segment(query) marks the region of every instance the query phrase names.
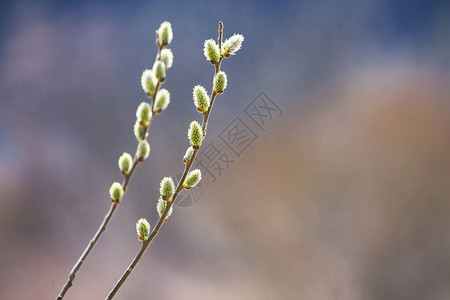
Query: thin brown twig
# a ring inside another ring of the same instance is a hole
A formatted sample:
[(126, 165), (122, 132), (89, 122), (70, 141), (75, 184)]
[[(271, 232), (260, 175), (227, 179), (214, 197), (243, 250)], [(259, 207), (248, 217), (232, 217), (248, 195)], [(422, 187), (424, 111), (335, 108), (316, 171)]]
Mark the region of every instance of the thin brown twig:
[[(152, 231), (148, 239), (142, 243), (142, 245), (139, 251), (136, 255), (131, 263), (122, 275), (105, 300), (111, 300), (122, 286), (125, 282), (141, 259), (147, 249), (158, 234), (160, 229), (164, 223), (166, 219), (167, 215), (176, 199), (179, 193), (184, 189), (183, 184), (186, 177), (193, 163), (199, 150), (194, 148), (194, 152), (190, 160), (186, 165), (182, 176), (178, 184), (171, 201), (167, 201), (166, 207)], [(206, 131), (207, 124), (217, 93), (213, 91), (212, 93), (210, 105), (208, 111), (203, 114), (203, 120), (202, 129), (205, 135)], [(223, 24), (219, 21), (219, 45), (221, 45), (222, 39)], [(215, 65), (215, 75), (220, 71), (220, 65), (222, 60), (222, 56), (219, 61)]]
[[(103, 233), (106, 231), (108, 224), (112, 218), (118, 206), (118, 203), (113, 201), (108, 211), (99, 227), (87, 246), (73, 267), (70, 273), (66, 282), (56, 300), (62, 300), (68, 290), (72, 285), (77, 273)], [(129, 183), (136, 168), (142, 161), (135, 156), (133, 165), (129, 173), (125, 175), (122, 184), (124, 195), (128, 187)], [(156, 96), (158, 92), (161, 84), (158, 80), (152, 100), (151, 108), (152, 114), (149, 121), (149, 125), (146, 127), (144, 135), (145, 136), (149, 130), (155, 115), (154, 111), (154, 104), (156, 100)], [(158, 48), (158, 52), (157, 56), (155, 60), (160, 59), (161, 55), (161, 51), (164, 46), (159, 46), (158, 42), (157, 40)], [(147, 96), (151, 98), (151, 94)]]

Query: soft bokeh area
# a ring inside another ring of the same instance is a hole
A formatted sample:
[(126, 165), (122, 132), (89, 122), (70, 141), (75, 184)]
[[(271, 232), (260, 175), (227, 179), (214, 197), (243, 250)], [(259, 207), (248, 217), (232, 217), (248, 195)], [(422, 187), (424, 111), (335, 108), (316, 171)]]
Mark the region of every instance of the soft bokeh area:
[[(153, 226), (157, 221), (156, 205), (160, 180), (165, 176), (174, 176), (183, 170), (182, 157), (188, 145), (186, 134), (189, 122), (201, 119), (192, 102), (192, 86), (202, 84), (210, 91), (214, 69), (205, 59), (202, 47), (205, 39), (216, 38), (218, 20), (223, 21), (225, 38), (239, 32), (246, 36), (242, 50), (224, 62), (222, 68), (228, 75), (228, 87), (215, 103), (204, 145), (215, 145), (230, 161), (222, 171), (211, 165), (210, 174), (204, 174), (201, 188), (184, 195), (192, 200), (176, 207), (173, 214), (115, 299), (317, 299), (450, 300), (450, 4), (446, 1), (343, 1), (229, 1), (178, 2), (174, 1), (13, 1), (2, 3), (0, 19), (0, 299), (55, 299), (71, 268), (95, 232), (110, 204), (108, 189), (113, 181), (121, 181), (116, 159), (125, 151), (134, 153), (136, 145), (133, 129), (137, 105), (147, 99), (140, 86), (141, 71), (152, 66), (156, 54), (155, 31), (164, 20), (172, 22), (174, 62), (164, 85), (172, 94), (169, 108), (154, 120), (149, 137), (151, 148), (150, 158), (137, 168), (125, 197), (107, 230), (79, 272), (65, 299), (104, 299), (140, 247), (135, 230), (136, 220), (145, 216)], [(251, 141), (237, 150), (225, 142), (236, 122), (247, 129)], [(261, 102), (278, 109), (268, 110)]]

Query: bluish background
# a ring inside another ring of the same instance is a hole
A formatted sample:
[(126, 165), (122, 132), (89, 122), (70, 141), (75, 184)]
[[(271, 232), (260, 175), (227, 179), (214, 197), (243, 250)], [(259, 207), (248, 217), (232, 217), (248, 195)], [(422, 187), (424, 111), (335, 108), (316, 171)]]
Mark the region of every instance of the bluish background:
[(137, 105), (147, 99), (140, 88), (141, 71), (152, 66), (156, 52), (154, 32), (165, 19), (172, 23), (175, 38), (170, 46), (176, 58), (164, 85), (171, 93), (170, 107), (153, 123), (149, 138), (151, 149), (150, 159), (138, 168), (124, 201), (108, 229), (78, 275), (66, 299), (104, 298), (139, 248), (133, 224), (143, 216), (155, 224), (159, 180), (182, 171), (181, 158), (187, 146), (186, 131), (191, 120), (201, 120), (192, 103), (192, 87), (199, 83), (210, 89), (214, 69), (203, 57), (203, 41), (217, 36), (217, 21), (223, 21), (225, 38), (239, 32), (245, 36), (242, 50), (222, 64), (229, 80), (225, 93), (217, 99), (208, 132), (208, 140), (213, 140), (262, 90), (285, 111), (281, 117), (273, 119), (264, 132), (256, 130), (259, 138), (216, 182), (204, 181), (201, 199), (192, 207), (175, 209), (174, 214), (116, 298), (157, 298), (170, 299), (448, 299), (450, 292), (450, 211), (448, 181), (450, 177), (450, 91), (450, 4), (444, 1), (198, 1), (15, 1), (3, 2), (0, 17), (0, 273), (0, 299), (55, 298), (70, 270), (109, 207), (108, 190), (111, 182), (121, 180), (116, 161), (123, 151), (134, 153), (136, 142), (132, 132)]

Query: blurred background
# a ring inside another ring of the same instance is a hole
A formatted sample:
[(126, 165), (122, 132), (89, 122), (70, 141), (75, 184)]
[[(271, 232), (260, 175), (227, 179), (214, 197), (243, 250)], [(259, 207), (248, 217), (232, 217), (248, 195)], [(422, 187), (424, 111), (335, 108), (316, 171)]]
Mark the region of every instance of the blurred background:
[[(160, 179), (183, 171), (181, 159), (187, 147), (186, 128), (193, 119), (202, 120), (192, 104), (192, 87), (201, 83), (210, 91), (214, 69), (203, 57), (203, 40), (217, 37), (217, 22), (224, 21), (224, 38), (238, 32), (245, 36), (242, 50), (221, 65), (228, 76), (228, 88), (215, 104), (205, 144), (212, 141), (234, 161), (218, 177), (204, 176), (200, 197), (194, 204), (176, 208), (148, 252), (115, 298), (121, 299), (450, 299), (450, 4), (446, 1), (389, 1), (347, 0), (339, 1), (203, 1), (194, 3), (171, 1), (2, 1), (0, 24), (0, 299), (55, 299), (71, 269), (99, 225), (110, 204), (108, 190), (112, 181), (121, 181), (116, 159), (125, 151), (134, 153), (136, 145), (133, 129), (136, 107), (147, 99), (140, 86), (141, 72), (152, 65), (156, 54), (155, 31), (164, 20), (171, 21), (175, 38), (170, 46), (175, 57), (164, 86), (172, 93), (169, 108), (154, 120), (149, 137), (151, 148), (150, 159), (140, 165), (110, 226), (81, 269), (65, 299), (104, 299), (140, 247), (135, 231), (135, 221), (144, 216), (154, 225), (158, 217), (155, 209)], [(238, 156), (220, 138), (237, 115), (257, 137)], [(262, 92), (280, 108), (260, 127), (245, 111)]]

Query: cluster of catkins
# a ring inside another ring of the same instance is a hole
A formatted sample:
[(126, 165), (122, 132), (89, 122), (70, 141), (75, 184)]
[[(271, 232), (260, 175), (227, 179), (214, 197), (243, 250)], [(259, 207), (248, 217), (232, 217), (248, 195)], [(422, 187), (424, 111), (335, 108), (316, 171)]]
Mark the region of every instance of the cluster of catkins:
[[(201, 171), (197, 169), (190, 171), (192, 164), (205, 137), (208, 119), (216, 96), (223, 93), (227, 86), (227, 76), (220, 68), (222, 60), (228, 58), (241, 48), (244, 37), (236, 33), (222, 44), (223, 24), (219, 21), (219, 35), (218, 42), (212, 39), (206, 40), (204, 44), (204, 54), (206, 58), (215, 68), (215, 75), (213, 81), (213, 88), (210, 97), (203, 86), (197, 84), (193, 89), (193, 98), (197, 111), (203, 115), (203, 124), (193, 120), (189, 125), (188, 136), (190, 144), (182, 160), (186, 165), (182, 178), (176, 187), (171, 177), (164, 177), (160, 184), (160, 194), (156, 207), (158, 213), (160, 217), (152, 233), (149, 222), (142, 217), (136, 224), (136, 229), (139, 240), (144, 242), (139, 254), (133, 261), (132, 266), (136, 265), (143, 253), (157, 233), (162, 224), (172, 215), (173, 203), (176, 199), (178, 194), (184, 189), (190, 189), (196, 186), (202, 179)], [(150, 146), (147, 140), (149, 128), (155, 115), (161, 114), (168, 106), (170, 102), (170, 94), (168, 90), (161, 87), (165, 80), (167, 70), (173, 66), (173, 52), (167, 48), (173, 38), (172, 25), (167, 21), (162, 23), (156, 33), (156, 42), (158, 50), (152, 69), (143, 70), (141, 81), (142, 89), (152, 101), (139, 103), (136, 113), (136, 121), (134, 125), (134, 134), (138, 143), (134, 159), (129, 153), (123, 152), (118, 161), (118, 165), (123, 177), (123, 183), (116, 182), (112, 183), (109, 192), (112, 203), (111, 208), (101, 226), (76, 264), (69, 275), (69, 279), (57, 299), (62, 299), (71, 285), (76, 273), (105, 228), (114, 212), (121, 201), (137, 165), (149, 157), (150, 151)], [(111, 300), (132, 270), (130, 266), (111, 292), (107, 298)]]
[[(134, 133), (137, 140), (138, 144), (134, 160), (130, 154), (125, 152), (121, 155), (118, 161), (118, 165), (120, 170), (125, 177), (129, 175), (136, 163), (141, 162), (147, 158), (150, 152), (150, 146), (147, 140), (148, 133), (148, 129), (154, 115), (159, 114), (166, 109), (170, 101), (170, 94), (168, 90), (159, 88), (165, 79), (167, 69), (172, 67), (173, 61), (173, 52), (166, 47), (171, 43), (173, 36), (171, 25), (169, 22), (163, 22), (157, 32), (157, 43), (159, 50), (152, 69), (147, 69), (143, 71), (141, 79), (141, 85), (143, 90), (149, 98), (153, 99), (151, 103), (141, 102), (136, 112), (136, 121), (134, 125)], [(119, 204), (124, 193), (122, 185), (118, 182), (114, 182), (110, 188), (110, 196), (113, 202)]]
[[(220, 50), (218, 44), (212, 39), (205, 41), (204, 46), (204, 53), (207, 59), (214, 65), (218, 66), (223, 58), (228, 58), (241, 48), (241, 45), (244, 39), (243, 35), (235, 34), (224, 42)], [(188, 130), (188, 138), (191, 146), (187, 149), (183, 159), (184, 164), (188, 164), (191, 160), (195, 151), (199, 149), (205, 136), (204, 128), (196, 121), (192, 121)], [(160, 184), (160, 196), (157, 203), (157, 210), (161, 218), (166, 208), (168, 202), (172, 201), (176, 190), (174, 182), (171, 177), (164, 177)], [(211, 99), (203, 86), (198, 85), (193, 88), (193, 98), (197, 111), (207, 116), (210, 112)], [(218, 94), (222, 94), (227, 86), (227, 77), (224, 71), (217, 71), (213, 80), (213, 98)], [(196, 186), (200, 181), (202, 177), (200, 169), (195, 169), (187, 174), (182, 185), (182, 189), (189, 189)], [(144, 241), (148, 239), (150, 235), (150, 224), (146, 219), (142, 218), (136, 223), (137, 234), (140, 241)], [(172, 215), (173, 205), (170, 205), (170, 208), (166, 215), (166, 219)], [(150, 87), (147, 91), (151, 93)]]

